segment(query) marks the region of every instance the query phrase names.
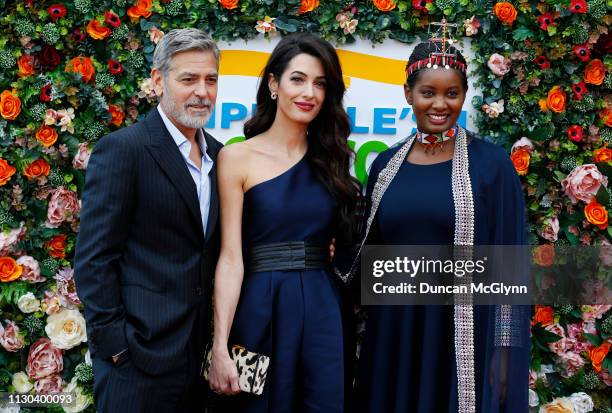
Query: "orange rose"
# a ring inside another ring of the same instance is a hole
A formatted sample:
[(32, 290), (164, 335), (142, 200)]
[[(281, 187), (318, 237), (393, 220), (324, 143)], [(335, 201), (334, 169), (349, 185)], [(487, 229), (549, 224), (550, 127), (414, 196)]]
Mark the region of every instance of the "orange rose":
[(384, 12), (388, 12), (396, 8), (396, 3), (392, 0), (373, 0), (375, 7), (379, 10)]
[(237, 8), (239, 1), (240, 0), (218, 0), (220, 5), (226, 9), (231, 10)]
[(589, 352), (589, 357), (591, 360), (593, 367), (596, 372), (601, 372), (602, 368), (602, 364), (608, 353), (612, 344), (609, 342), (604, 342), (598, 347), (592, 348)]
[(608, 127), (612, 127), (612, 107), (608, 107), (603, 110), (599, 112), (599, 117)]
[(301, 6), (299, 12), (299, 14), (303, 14), (312, 11), (318, 7), (320, 3), (319, 0), (301, 0)]
[(554, 324), (554, 311), (552, 307), (548, 306), (536, 305), (535, 308), (535, 313), (532, 319), (532, 325), (535, 325), (539, 323), (544, 327)]
[(70, 60), (66, 66), (65, 72), (70, 72), (79, 73), (82, 75), (82, 79), (86, 82), (90, 81), (95, 73), (95, 69), (92, 62), (91, 58), (79, 56), (74, 58)]
[(606, 230), (608, 226), (608, 213), (605, 207), (598, 202), (594, 197), (586, 206), (584, 211), (587, 221), (596, 226), (602, 230)]
[(89, 22), (86, 30), (89, 35), (94, 39), (101, 40), (111, 35), (111, 29), (108, 28), (102, 25), (95, 19), (94, 19)]
[(612, 149), (610, 149), (606, 147), (602, 147), (594, 151), (594, 155), (593, 160), (595, 162), (611, 162), (612, 160)]
[(17, 60), (17, 64), (19, 68), (18, 76), (25, 77), (33, 74), (34, 70), (33, 66), (34, 60), (31, 55), (24, 54)]
[(58, 139), (58, 135), (54, 128), (45, 124), (43, 124), (40, 129), (36, 133), (36, 139), (41, 142), (44, 147), (49, 147), (53, 145)]
[(603, 63), (600, 59), (592, 59), (587, 65), (584, 72), (584, 82), (596, 85), (601, 85), (606, 75), (606, 70)]
[(22, 275), (23, 267), (16, 262), (13, 258), (7, 257), (0, 257), (0, 282), (9, 282), (17, 279)]
[(530, 159), (530, 155), (529, 151), (524, 148), (519, 148), (511, 154), (510, 158), (515, 168), (516, 172), (520, 175), (525, 175), (528, 171)]
[(14, 120), (19, 114), (21, 110), (21, 102), (19, 98), (10, 91), (4, 90), (0, 95), (0, 115), (5, 119), (10, 120)]
[(546, 103), (549, 109), (557, 113), (565, 112), (566, 94), (560, 86), (555, 86), (549, 90)]
[(503, 24), (512, 25), (516, 19), (517, 15), (517, 11), (511, 3), (507, 2), (500, 2), (496, 3), (493, 9), (493, 12)]
[(147, 18), (151, 16), (152, 12), (151, 13), (152, 7), (152, 0), (138, 0), (136, 4), (127, 10), (127, 14), (133, 22), (137, 22), (141, 17)]
[(113, 104), (109, 104), (109, 111), (112, 117), (110, 123), (118, 127), (121, 125), (125, 117), (125, 114), (119, 106)]
[(547, 104), (547, 99), (543, 98), (541, 98), (540, 100), (539, 98), (538, 104), (542, 112), (546, 112), (549, 110)]
[(6, 184), (11, 178), (14, 173), (15, 175), (16, 169), (12, 166), (5, 160), (1, 158), (0, 159), (0, 186), (2, 186)]
[(50, 165), (43, 159), (38, 159), (31, 163), (26, 167), (24, 171), (24, 175), (29, 179), (33, 179), (38, 178), (42, 176), (48, 176), (50, 171)]
[(47, 244), (47, 247), (50, 255), (55, 258), (65, 258), (65, 249), (66, 245), (65, 243), (66, 239), (66, 235), (62, 234), (54, 236)]
[(555, 252), (553, 244), (544, 244), (537, 247), (533, 252), (533, 258), (535, 263), (541, 266), (546, 267), (552, 266), (554, 262), (555, 256)]

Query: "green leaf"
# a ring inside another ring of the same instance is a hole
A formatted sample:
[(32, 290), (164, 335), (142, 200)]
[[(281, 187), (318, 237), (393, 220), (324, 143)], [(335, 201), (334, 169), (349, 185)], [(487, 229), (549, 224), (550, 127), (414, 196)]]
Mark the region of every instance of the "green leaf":
[(612, 237), (612, 226), (608, 226), (607, 230), (608, 234)]
[(610, 162), (597, 162), (595, 164), (600, 172), (605, 175), (610, 179), (612, 179), (612, 163)]
[(512, 34), (514, 40), (519, 41), (523, 41), (534, 36), (534, 34), (532, 30), (526, 27), (522, 26), (514, 30)]
[(601, 204), (605, 206), (609, 205), (610, 198), (608, 192), (604, 186), (602, 184), (599, 189), (596, 195), (596, 200)]
[(599, 336), (588, 333), (583, 333), (583, 336), (590, 342), (594, 345), (598, 347), (599, 346), (602, 344), (602, 341), (600, 337)]
[(553, 25), (549, 25), (547, 28), (547, 32), (549, 36), (554, 36), (557, 32), (557, 27)]

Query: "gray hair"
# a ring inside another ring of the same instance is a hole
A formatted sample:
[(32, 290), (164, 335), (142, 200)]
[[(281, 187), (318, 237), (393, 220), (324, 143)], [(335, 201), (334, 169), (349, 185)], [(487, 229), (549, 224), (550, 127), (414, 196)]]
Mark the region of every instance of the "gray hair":
[(198, 29), (192, 28), (185, 28), (183, 29), (173, 29), (163, 36), (155, 48), (152, 68), (161, 71), (165, 76), (171, 68), (171, 64), (172, 58), (175, 54), (193, 50), (208, 51), (212, 52), (218, 64), (219, 61), (219, 50), (217, 45), (208, 34)]

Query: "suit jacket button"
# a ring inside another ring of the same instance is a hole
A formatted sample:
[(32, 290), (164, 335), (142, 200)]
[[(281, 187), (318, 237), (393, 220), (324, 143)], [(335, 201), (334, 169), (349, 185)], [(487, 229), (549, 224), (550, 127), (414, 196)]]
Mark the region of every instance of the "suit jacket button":
[(195, 290), (196, 295), (201, 296), (202, 294), (202, 288), (200, 287), (196, 287)]

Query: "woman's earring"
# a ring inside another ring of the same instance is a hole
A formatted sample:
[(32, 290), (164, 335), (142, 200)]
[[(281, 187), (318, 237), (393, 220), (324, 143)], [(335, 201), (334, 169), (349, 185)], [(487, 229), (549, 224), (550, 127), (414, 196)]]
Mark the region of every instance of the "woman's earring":
[(271, 98), (272, 100), (276, 100), (277, 96), (277, 92), (271, 92)]

